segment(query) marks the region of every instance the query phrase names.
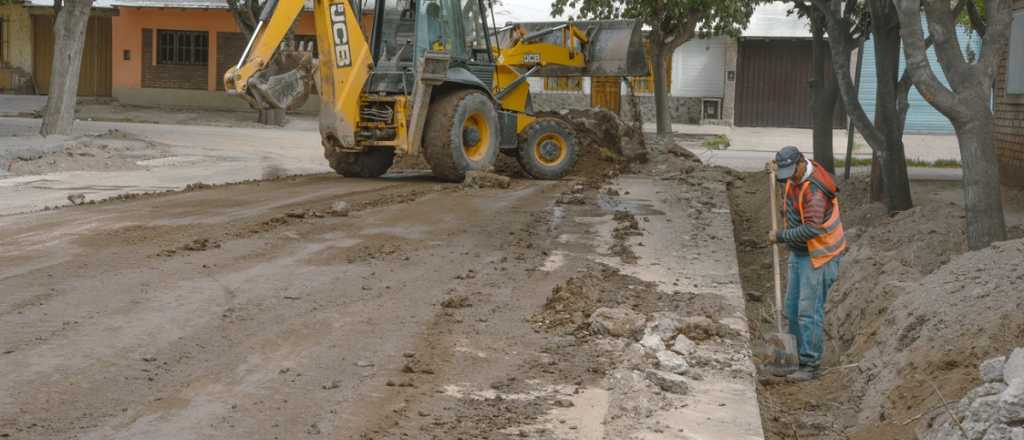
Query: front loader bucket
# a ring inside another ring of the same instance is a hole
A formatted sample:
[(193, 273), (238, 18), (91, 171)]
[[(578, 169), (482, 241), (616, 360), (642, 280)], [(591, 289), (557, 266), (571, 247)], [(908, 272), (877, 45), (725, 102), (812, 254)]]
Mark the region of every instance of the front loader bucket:
[(586, 66), (583, 70), (564, 66), (549, 65), (540, 67), (532, 76), (548, 77), (553, 76), (647, 76), (649, 72), (640, 21), (628, 19), (616, 20), (575, 21), (569, 22), (535, 22), (513, 23), (499, 33), (499, 42), (502, 48), (510, 47), (517, 36), (514, 30), (517, 26), (527, 33), (526, 37), (532, 42), (544, 42), (563, 46), (563, 32), (556, 30), (571, 23), (588, 35), (589, 42), (582, 47), (575, 47), (583, 52), (587, 60)]

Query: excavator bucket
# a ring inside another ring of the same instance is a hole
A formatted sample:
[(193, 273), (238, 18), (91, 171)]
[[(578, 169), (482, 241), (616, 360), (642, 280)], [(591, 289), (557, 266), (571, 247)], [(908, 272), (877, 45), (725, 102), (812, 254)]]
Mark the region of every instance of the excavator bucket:
[(586, 56), (587, 62), (583, 69), (561, 66), (549, 65), (540, 67), (532, 76), (647, 76), (649, 72), (640, 20), (622, 19), (620, 20), (604, 20), (561, 22), (534, 22), (510, 23), (498, 33), (498, 41), (502, 48), (509, 47), (519, 40), (560, 45), (565, 45), (565, 29), (571, 24), (584, 32), (590, 40), (584, 44), (576, 44), (575, 48)]

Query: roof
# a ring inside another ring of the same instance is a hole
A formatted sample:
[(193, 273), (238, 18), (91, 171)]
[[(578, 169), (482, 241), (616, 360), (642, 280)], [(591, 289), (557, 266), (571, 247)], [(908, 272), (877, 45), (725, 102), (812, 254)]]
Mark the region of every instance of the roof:
[(811, 38), (809, 20), (787, 12), (792, 8), (789, 3), (774, 2), (759, 5), (751, 17), (749, 25), (742, 33), (742, 38)]

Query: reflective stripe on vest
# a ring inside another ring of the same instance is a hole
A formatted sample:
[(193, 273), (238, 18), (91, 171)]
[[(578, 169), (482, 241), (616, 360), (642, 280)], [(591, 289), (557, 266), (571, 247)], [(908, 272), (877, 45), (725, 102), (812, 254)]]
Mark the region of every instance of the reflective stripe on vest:
[[(825, 230), (822, 234), (808, 241), (807, 245), (812, 264), (815, 269), (820, 268), (837, 256), (841, 255), (847, 246), (842, 222), (840, 218), (838, 198), (833, 196), (831, 214), (821, 227)], [(804, 196), (812, 183), (810, 179), (803, 183), (797, 196), (798, 210), (802, 224), (806, 222), (804, 211)], [(785, 191), (788, 198), (791, 183), (787, 180)]]

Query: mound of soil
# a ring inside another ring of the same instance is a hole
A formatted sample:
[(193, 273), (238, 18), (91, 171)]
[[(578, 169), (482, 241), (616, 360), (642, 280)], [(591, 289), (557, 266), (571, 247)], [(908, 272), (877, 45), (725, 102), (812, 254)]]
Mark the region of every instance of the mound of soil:
[[(763, 385), (759, 391), (768, 438), (802, 438), (907, 439), (925, 430), (934, 413), (944, 411), (935, 386), (946, 399), (957, 400), (980, 381), (975, 368), (980, 361), (1004, 353), (1024, 339), (1024, 293), (1020, 288), (1024, 279), (1024, 240), (1019, 239), (996, 244), (985, 250), (966, 253), (963, 208), (937, 198), (916, 194), (917, 208), (889, 217), (882, 206), (867, 201), (867, 179), (853, 179), (840, 194), (844, 219), (851, 245), (841, 264), (840, 275), (829, 296), (826, 312), (827, 344), (823, 378), (808, 383)], [(771, 292), (770, 248), (763, 237), (769, 228), (766, 173), (747, 173), (733, 183), (730, 192), (744, 290)], [(747, 308), (756, 339), (763, 329), (771, 332), (771, 302), (749, 302)], [(915, 193), (934, 190), (930, 184), (915, 183)]]

